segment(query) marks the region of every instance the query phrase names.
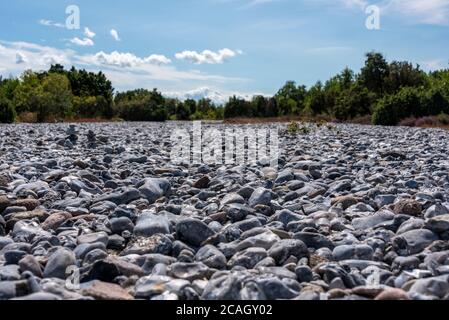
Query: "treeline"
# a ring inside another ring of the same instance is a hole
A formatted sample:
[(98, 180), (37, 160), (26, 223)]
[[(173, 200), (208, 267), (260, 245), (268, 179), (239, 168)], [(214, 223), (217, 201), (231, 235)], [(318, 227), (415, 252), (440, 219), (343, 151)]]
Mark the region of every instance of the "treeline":
[(0, 79), (0, 122), (14, 122), (17, 116), (19, 121), (62, 121), (70, 119), (99, 118), (111, 119), (115, 117), (128, 121), (145, 121), (225, 119), (243, 117), (283, 117), (304, 116), (310, 118), (322, 116), (342, 121), (357, 121), (361, 119), (369, 119), (376, 125), (396, 125), (409, 119), (433, 116), (448, 119), (449, 109), (449, 69), (426, 73), (417, 65), (404, 61), (387, 62), (382, 54), (375, 52), (366, 53), (366, 62), (358, 74), (346, 67), (342, 72), (323, 83), (319, 81), (310, 88), (288, 81), (273, 97), (255, 96), (249, 101), (234, 96), (223, 106), (218, 106), (208, 99), (182, 101), (165, 97), (157, 90), (138, 89), (114, 94), (114, 89), (111, 83), (102, 72), (94, 73), (74, 68), (66, 71), (62, 65), (53, 65), (48, 71), (40, 72), (26, 71), (20, 78)]
[(53, 65), (48, 71), (42, 72), (25, 71), (20, 78), (0, 79), (0, 122), (10, 123), (15, 121), (18, 115), (20, 121), (31, 122), (58, 121), (86, 117), (101, 117), (110, 118), (114, 115), (113, 105), (114, 90), (111, 83), (102, 72), (94, 73), (74, 68), (66, 71), (62, 65)]
[(292, 81), (287, 82), (274, 97), (270, 98), (259, 96), (254, 97), (251, 102), (234, 97), (229, 100), (225, 107), (225, 118), (246, 117), (305, 116), (310, 117), (325, 116), (342, 121), (350, 121), (359, 118), (370, 118), (373, 124), (382, 125), (397, 125), (401, 120), (414, 117), (416, 118), (449, 113), (449, 69), (428, 73), (421, 70), (419, 66), (405, 61), (395, 61), (388, 63), (381, 53), (371, 52), (366, 55), (365, 65), (357, 74), (347, 68), (324, 83), (318, 81), (315, 85), (308, 89), (304, 86), (298, 86)]
[(114, 89), (111, 83), (102, 72), (96, 73), (79, 70), (73, 67), (66, 71), (62, 65), (52, 65), (48, 71), (42, 72), (25, 71), (20, 78), (0, 79), (0, 123), (11, 123), (17, 120), (25, 122), (49, 122), (82, 119), (111, 119), (115, 117), (128, 121), (149, 121), (223, 119), (223, 107), (216, 106), (211, 100), (207, 99), (182, 101), (165, 97), (155, 89), (152, 91), (141, 89), (114, 94)]
[(127, 121), (154, 121), (177, 120), (214, 120), (223, 118), (223, 108), (215, 105), (210, 99), (202, 99), (198, 101), (190, 99), (183, 101), (177, 99), (167, 98), (155, 89), (151, 91), (143, 89), (134, 90), (116, 94), (115, 99), (115, 112), (118, 117)]

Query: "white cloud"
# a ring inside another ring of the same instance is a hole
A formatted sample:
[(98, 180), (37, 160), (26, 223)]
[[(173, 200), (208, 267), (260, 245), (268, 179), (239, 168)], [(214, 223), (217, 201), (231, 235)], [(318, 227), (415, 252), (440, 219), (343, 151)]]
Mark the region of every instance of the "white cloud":
[(26, 42), (11, 42), (1, 41), (0, 50), (0, 69), (4, 70), (5, 73), (17, 76), (25, 70), (27, 69), (40, 70), (47, 69), (51, 64), (58, 63), (65, 65), (69, 65), (75, 54), (75, 52), (71, 50), (62, 50), (54, 48)]
[(92, 39), (88, 38), (81, 39), (77, 37), (76, 37), (72, 39), (71, 38), (70, 42), (76, 45), (81, 46), (94, 46), (94, 43)]
[(148, 62), (146, 63), (161, 65), (166, 64), (170, 64), (171, 62), (171, 60), (163, 55), (154, 54), (144, 59), (144, 62)]
[(85, 27), (84, 31), (84, 35), (88, 38), (94, 38), (96, 35), (96, 33), (92, 31), (87, 27)]
[(16, 57), (16, 64), (20, 64), (28, 62), (27, 61), (27, 59), (25, 55), (20, 52), (17, 52)]
[[(140, 58), (131, 53), (123, 53), (109, 54), (100, 52), (96, 54), (80, 54), (71, 49), (59, 49), (38, 44), (23, 42), (10, 42), (0, 40), (0, 70), (2, 75), (6, 76), (10, 75), (19, 76), (24, 70), (31, 69), (36, 71), (43, 70), (48, 70), (51, 64), (59, 63), (67, 68), (74, 66), (94, 72), (102, 71), (112, 82), (114, 87), (119, 91), (138, 88), (158, 88), (164, 92), (171, 91), (190, 90), (197, 87), (209, 86), (220, 87), (229, 84), (247, 82), (248, 79), (210, 74), (196, 70), (179, 70), (171, 64), (162, 64), (171, 60), (161, 55), (151, 55), (145, 58)], [(18, 51), (26, 57), (26, 61), (20, 64), (16, 64)]]
[(113, 66), (123, 68), (137, 67), (144, 64), (162, 65), (171, 63), (171, 60), (164, 56), (155, 54), (149, 56), (145, 58), (141, 58), (131, 53), (123, 53), (115, 51), (111, 53), (106, 53), (102, 51), (92, 55), (85, 56), (85, 61), (87, 62), (109, 66)]
[(121, 41), (121, 40), (117, 31), (118, 30), (112, 29), (110, 31), (111, 36), (113, 37), (115, 41)]
[(39, 24), (46, 26), (53, 27), (63, 28), (66, 28), (66, 25), (61, 23), (60, 23), (45, 19), (38, 20)]
[(227, 60), (236, 56), (243, 53), (241, 50), (234, 51), (226, 48), (218, 51), (219, 52), (214, 52), (210, 50), (205, 50), (201, 53), (194, 51), (185, 51), (178, 53), (174, 56), (179, 60), (184, 60), (189, 61), (196, 64), (222, 64)]

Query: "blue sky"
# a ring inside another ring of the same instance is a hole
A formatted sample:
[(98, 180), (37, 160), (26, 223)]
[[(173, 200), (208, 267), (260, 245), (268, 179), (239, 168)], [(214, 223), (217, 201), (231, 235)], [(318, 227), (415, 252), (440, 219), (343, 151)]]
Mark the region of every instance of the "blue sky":
[[(449, 0), (382, 0), (378, 1), (352, 0), (175, 0), (155, 1), (131, 0), (127, 1), (105, 0), (76, 1), (46, 0), (34, 0), (0, 1), (0, 75), (18, 75), (26, 69), (45, 69), (50, 63), (60, 62), (67, 66), (74, 65), (94, 71), (103, 70), (112, 80), (115, 87), (119, 90), (141, 87), (148, 88), (156, 87), (165, 92), (184, 92), (203, 87), (209, 87), (223, 92), (258, 93), (273, 94), (288, 80), (294, 80), (299, 84), (311, 85), (318, 80), (325, 80), (347, 66), (357, 71), (362, 66), (365, 52), (372, 50), (383, 52), (389, 60), (408, 60), (419, 64), (426, 70), (449, 66)], [(364, 12), (368, 5), (377, 5), (380, 9), (380, 30), (369, 30), (364, 26), (368, 15)], [(66, 8), (70, 5), (77, 5), (80, 10), (80, 30), (66, 29)], [(113, 37), (111, 30), (117, 31)]]

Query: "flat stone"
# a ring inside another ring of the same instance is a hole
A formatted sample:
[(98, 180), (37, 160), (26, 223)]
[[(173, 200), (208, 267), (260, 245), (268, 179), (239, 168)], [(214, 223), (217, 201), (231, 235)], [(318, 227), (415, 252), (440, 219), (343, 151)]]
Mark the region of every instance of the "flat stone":
[(271, 202), (272, 198), (271, 191), (263, 188), (257, 188), (253, 193), (250, 198), (248, 202), (251, 207), (254, 207), (258, 205), (265, 205), (269, 206)]
[(274, 244), (268, 251), (268, 255), (276, 261), (278, 265), (282, 265), (292, 256), (296, 257), (298, 260), (309, 256), (309, 252), (306, 245), (302, 241), (293, 239), (284, 239)]
[(268, 255), (266, 250), (262, 248), (249, 248), (237, 253), (229, 260), (228, 265), (231, 268), (237, 266), (243, 267), (247, 269), (251, 269), (255, 267), (257, 263), (258, 263), (267, 257)]
[(379, 294), (375, 297), (375, 300), (410, 300), (406, 292), (403, 290), (396, 288), (389, 288), (384, 290)]
[(400, 235), (395, 237), (392, 239), (393, 247), (399, 250), (401, 250), (405, 253), (409, 255), (415, 254), (420, 252), (433, 243), (433, 242), (438, 240), (438, 236), (430, 230), (424, 229), (419, 230), (414, 230), (408, 231)]
[(134, 234), (137, 236), (150, 237), (156, 234), (170, 234), (170, 223), (165, 217), (161, 216), (157, 216), (153, 214), (149, 213), (143, 213), (139, 218), (134, 229)]
[(77, 240), (78, 244), (90, 244), (99, 242), (105, 245), (106, 246), (108, 242), (108, 237), (107, 233), (103, 232), (98, 232), (94, 233), (85, 234), (78, 236)]
[(449, 214), (445, 214), (447, 215), (443, 215), (435, 216), (435, 217), (428, 220), (426, 224), (426, 228), (436, 233), (441, 233), (449, 231)]
[(76, 266), (76, 259), (74, 253), (66, 249), (59, 249), (51, 255), (45, 267), (44, 272), (44, 278), (54, 278), (65, 279), (69, 275), (68, 271), (68, 267)]
[(203, 189), (207, 188), (208, 187), (210, 182), (210, 178), (208, 176), (204, 176), (202, 177), (196, 181), (193, 185), (194, 188)]
[(226, 268), (227, 260), (223, 253), (220, 251), (215, 247), (211, 245), (207, 245), (203, 247), (196, 253), (195, 259), (200, 262), (204, 263), (207, 267), (218, 269), (222, 269)]
[(95, 281), (86, 288), (81, 291), (83, 295), (92, 297), (98, 300), (134, 300), (133, 296), (129, 294), (126, 290), (115, 284), (98, 281)]
[(41, 225), (44, 230), (55, 230), (59, 228), (65, 221), (66, 221), (73, 217), (70, 213), (62, 211), (51, 214), (48, 217)]
[(150, 204), (154, 203), (157, 200), (167, 195), (171, 192), (171, 187), (170, 182), (166, 179), (160, 179), (150, 178), (144, 180), (139, 187), (140, 193), (148, 200)]
[(341, 204), (343, 209), (344, 210), (345, 210), (351, 206), (356, 204), (361, 201), (360, 200), (359, 198), (352, 196), (340, 196), (333, 199), (332, 198), (331, 204), (334, 206)]
[(325, 247), (330, 249), (334, 249), (334, 245), (331, 240), (330, 240), (324, 236), (318, 233), (306, 232), (299, 232), (294, 234), (294, 238), (303, 242), (304, 242), (307, 247), (313, 248), (317, 249)]
[(176, 224), (176, 231), (179, 237), (192, 245), (199, 246), (210, 237), (215, 234), (205, 223), (201, 221), (196, 219), (188, 218), (189, 219), (184, 219), (180, 221)]

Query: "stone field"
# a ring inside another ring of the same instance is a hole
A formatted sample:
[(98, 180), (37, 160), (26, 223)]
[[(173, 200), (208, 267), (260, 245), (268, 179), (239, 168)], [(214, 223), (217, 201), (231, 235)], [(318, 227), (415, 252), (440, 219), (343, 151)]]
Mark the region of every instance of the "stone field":
[[(168, 123), (133, 123), (10, 125), (0, 125), (0, 299), (55, 300), (59, 299), (248, 300), (362, 300), (449, 299), (449, 133), (445, 130), (396, 127), (379, 127), (337, 124), (321, 125), (306, 124), (307, 130), (289, 134), (280, 124), (278, 168), (271, 166), (264, 158), (253, 164), (174, 164), (170, 157), (172, 146), (170, 135), (176, 127), (191, 128), (191, 124)], [(232, 126), (221, 124), (204, 124), (222, 130)], [(250, 126), (254, 129), (276, 125), (261, 124)]]

